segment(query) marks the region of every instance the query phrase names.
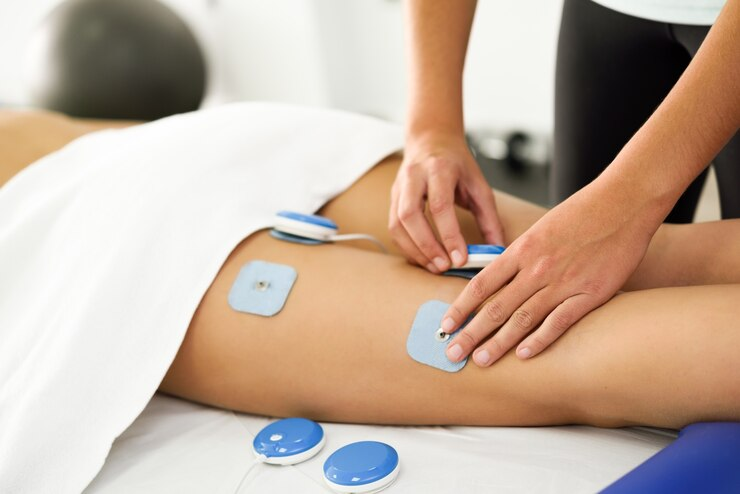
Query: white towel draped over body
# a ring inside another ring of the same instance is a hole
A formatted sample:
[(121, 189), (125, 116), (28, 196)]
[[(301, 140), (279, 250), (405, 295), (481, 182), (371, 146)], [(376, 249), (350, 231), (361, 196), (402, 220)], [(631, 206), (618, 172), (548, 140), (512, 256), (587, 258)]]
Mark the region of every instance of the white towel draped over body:
[(33, 164), (0, 189), (0, 493), (37, 492), (73, 493), (81, 491), (101, 468), (113, 440), (139, 415), (157, 388), (175, 356), (201, 298), (230, 252), (246, 236), (269, 225), (277, 209), (313, 212), (350, 185), (376, 163), (402, 146), (401, 128), (372, 118), (341, 112), (271, 104), (241, 103), (174, 117), (124, 130), (110, 130), (88, 135)]

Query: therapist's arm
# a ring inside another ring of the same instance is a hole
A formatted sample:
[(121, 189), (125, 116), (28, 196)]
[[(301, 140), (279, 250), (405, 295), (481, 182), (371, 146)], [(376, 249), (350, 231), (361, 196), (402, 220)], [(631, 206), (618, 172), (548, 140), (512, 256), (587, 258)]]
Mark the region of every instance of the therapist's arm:
[[(472, 359), (481, 366), (490, 365), (516, 345), (519, 358), (527, 358), (539, 354), (582, 317), (609, 299), (620, 289), (642, 259), (653, 235), (682, 193), (737, 131), (740, 124), (740, 0), (729, 0), (694, 59), (662, 104), (596, 180), (550, 211), (513, 243), (508, 250), (470, 282), (445, 315), (442, 326), (449, 332), (492, 295), (471, 322), (448, 347), (447, 354), (454, 361), (461, 360), (478, 346)], [(707, 245), (707, 256), (713, 246)]]
[[(472, 212), (485, 239), (490, 243), (503, 243), (502, 227), (497, 215), (493, 194), (468, 148), (464, 133), (462, 98), (462, 76), (467, 46), (476, 5), (475, 0), (406, 0), (405, 7), (409, 69), (409, 104), (407, 120), (407, 137), (403, 163), (392, 189), (389, 229), (394, 240), (409, 259), (435, 273), (463, 264), (467, 258), (466, 243), (462, 236), (454, 209), (456, 203)], [(423, 214), (427, 202), (432, 216), (431, 224)], [(432, 230), (436, 227), (438, 236)]]

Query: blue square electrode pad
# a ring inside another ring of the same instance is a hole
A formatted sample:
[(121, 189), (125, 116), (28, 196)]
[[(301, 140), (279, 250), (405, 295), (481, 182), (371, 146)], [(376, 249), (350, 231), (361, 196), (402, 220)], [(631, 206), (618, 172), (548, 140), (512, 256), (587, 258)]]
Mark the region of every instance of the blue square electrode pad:
[[(431, 300), (422, 304), (418, 310), (407, 340), (407, 352), (415, 361), (449, 372), (457, 372), (467, 364), (467, 358), (459, 362), (451, 362), (447, 357), (445, 352), (449, 344), (455, 337), (459, 330), (452, 334), (445, 340), (438, 339), (437, 334), (440, 327), (442, 318), (450, 305), (444, 302), (436, 300)], [(465, 326), (466, 322), (460, 329)]]
[(297, 277), (297, 271), (290, 266), (256, 260), (248, 263), (243, 266), (232, 286), (228, 296), (228, 303), (235, 310), (242, 312), (269, 317), (278, 313), (283, 307)]

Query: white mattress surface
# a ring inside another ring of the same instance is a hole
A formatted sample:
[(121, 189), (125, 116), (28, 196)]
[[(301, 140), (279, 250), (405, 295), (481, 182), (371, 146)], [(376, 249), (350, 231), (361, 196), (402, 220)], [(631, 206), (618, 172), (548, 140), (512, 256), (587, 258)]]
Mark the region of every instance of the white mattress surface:
[(348, 443), (361, 440), (383, 441), (393, 446), (399, 453), (401, 470), (397, 481), (384, 492), (428, 494), (462, 492), (466, 494), (524, 492), (551, 493), (590, 493), (602, 489), (670, 443), (676, 437), (671, 432), (648, 429), (603, 429), (581, 426), (526, 428), (491, 427), (411, 427), (358, 425), (322, 423), (328, 441), (319, 455), (297, 466), (274, 466), (255, 463), (251, 448), (253, 437), (273, 419), (215, 409), (157, 394), (134, 423), (116, 440), (103, 468), (85, 492), (89, 494), (138, 493), (256, 493), (330, 493), (323, 481), (323, 463), (332, 452)]

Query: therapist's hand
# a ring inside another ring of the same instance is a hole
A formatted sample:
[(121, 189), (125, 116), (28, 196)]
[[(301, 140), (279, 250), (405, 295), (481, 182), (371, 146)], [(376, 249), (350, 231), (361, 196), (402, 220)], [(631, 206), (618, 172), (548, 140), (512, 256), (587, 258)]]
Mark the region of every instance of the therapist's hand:
[[(468, 148), (463, 135), (435, 133), (422, 136), (411, 136), (407, 140), (403, 161), (391, 191), (389, 229), (393, 239), (404, 253), (408, 259), (435, 273), (464, 264), (467, 260), (467, 245), (462, 235), (455, 211), (455, 204), (469, 210), (473, 215), (486, 242), (493, 244), (503, 244), (503, 230), (497, 214), (493, 193)], [(428, 202), (431, 223), (425, 215), (425, 207)], [(434, 232), (434, 228), (439, 232), (437, 237)]]
[(451, 333), (480, 306), (478, 313), (447, 347), (447, 357), (456, 362), (473, 352), (473, 361), (480, 366), (489, 366), (518, 344), (517, 357), (529, 358), (543, 351), (583, 316), (607, 301), (620, 289), (639, 264), (660, 221), (650, 214), (641, 214), (640, 208), (646, 207), (615, 196), (609, 187), (604, 187), (596, 181), (583, 189), (545, 215), (487, 267), (474, 277), (443, 316), (442, 329)]

